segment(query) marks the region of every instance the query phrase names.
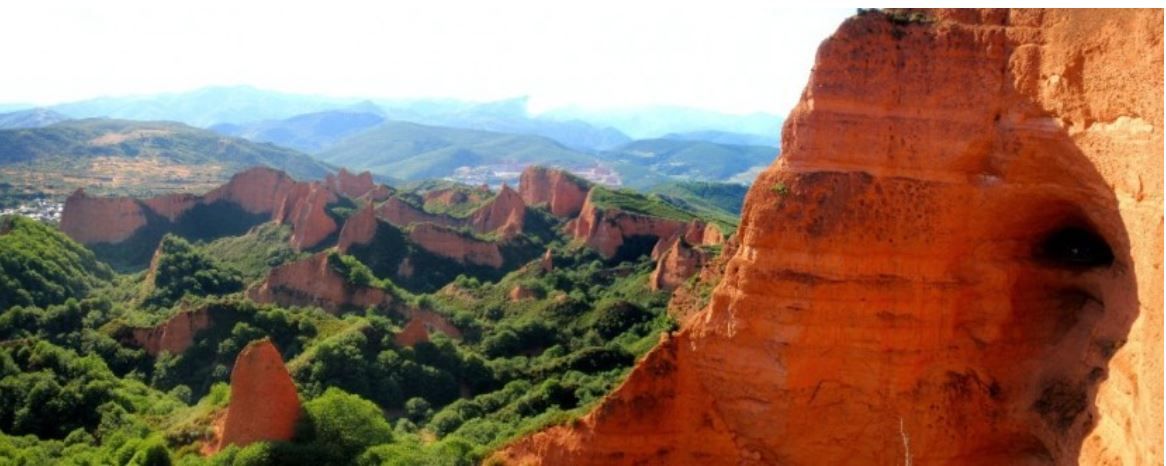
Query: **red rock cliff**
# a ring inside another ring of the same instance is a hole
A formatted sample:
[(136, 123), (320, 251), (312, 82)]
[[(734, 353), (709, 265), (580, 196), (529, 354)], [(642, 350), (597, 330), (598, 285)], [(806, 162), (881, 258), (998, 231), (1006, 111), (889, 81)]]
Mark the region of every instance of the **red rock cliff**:
[(83, 244), (110, 243), (117, 243), (127, 239), (147, 222), (141, 203), (133, 198), (108, 198), (90, 197), (80, 188), (66, 199), (62, 214), (60, 228), (66, 235)]
[(238, 356), (231, 374), (231, 397), (220, 439), (214, 451), (229, 445), (243, 446), (260, 441), (288, 441), (293, 437), (296, 423), (301, 414), (301, 407), (295, 386), (277, 349), (269, 340), (264, 339), (248, 344)]
[(367, 171), (363, 172), (358, 175), (354, 175), (342, 167), (336, 175), (329, 174), (326, 178), (324, 184), (337, 193), (355, 199), (363, 196), (373, 190), (376, 186), (373, 181), (371, 173)]
[(424, 249), (435, 254), (453, 259), (459, 262), (499, 268), (503, 265), (503, 258), (498, 244), (493, 242), (478, 240), (458, 231), (428, 223), (421, 223), (413, 226), (409, 231), (409, 240)]
[(79, 189), (66, 200), (61, 222), (62, 231), (82, 244), (117, 243), (124, 241), (146, 225), (149, 213), (161, 216), (172, 222), (177, 221), (194, 206), (225, 202), (236, 204), (246, 212), (254, 214), (270, 214), (273, 221), (290, 224), (293, 228), (292, 245), (298, 249), (315, 247), (337, 230), (338, 226), (327, 213), (327, 205), (338, 200), (336, 194), (325, 185), (317, 182), (297, 182), (282, 172), (266, 167), (257, 167), (235, 174), (228, 183), (201, 196), (186, 194), (172, 194), (139, 201), (131, 198), (92, 198)]
[(331, 313), (338, 313), (346, 310), (392, 306), (395, 298), (378, 288), (350, 284), (329, 262), (328, 252), (321, 252), (307, 259), (288, 263), (272, 269), (266, 278), (247, 291), (248, 298), (261, 303), (273, 303), (283, 306), (317, 306)]
[(956, 10), (894, 15), (871, 13), (847, 20), (820, 48), (810, 82), (783, 129), (782, 158), (760, 176), (747, 196), (738, 247), (708, 308), (639, 363), (627, 381), (581, 422), (523, 438), (495, 457), (514, 464), (963, 464), (1162, 465), (1162, 229), (1163, 77), (1162, 10)]
[(519, 194), (504, 184), (497, 195), (490, 201), (475, 211), (470, 218), (470, 224), (475, 231), (481, 233), (490, 233), (497, 232), (502, 238), (509, 238), (522, 233), (526, 211), (526, 205)]
[(133, 343), (139, 346), (152, 356), (156, 356), (165, 351), (176, 355), (182, 353), (193, 344), (194, 337), (199, 332), (210, 327), (212, 322), (208, 308), (200, 308), (195, 310), (179, 312), (165, 322), (154, 327), (142, 328), (133, 328), (130, 333)]
[(654, 237), (658, 240), (665, 240), (685, 230), (688, 224), (681, 221), (649, 216), (615, 209), (603, 209), (596, 206), (588, 195), (578, 217), (568, 222), (566, 226), (567, 233), (577, 240), (582, 241), (593, 248), (602, 256), (609, 259), (615, 257), (626, 240), (632, 237)]
[(530, 166), (523, 171), (520, 177), (519, 189), (522, 198), (527, 205), (545, 204), (553, 215), (561, 217), (572, 217), (578, 214), (582, 208), (590, 186), (587, 182), (558, 169), (552, 169), (536, 166)]

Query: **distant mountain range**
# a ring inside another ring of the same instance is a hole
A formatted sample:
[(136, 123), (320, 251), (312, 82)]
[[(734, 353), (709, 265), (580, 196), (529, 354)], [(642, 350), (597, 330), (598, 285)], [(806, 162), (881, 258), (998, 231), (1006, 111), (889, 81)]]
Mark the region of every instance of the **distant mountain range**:
[[(532, 115), (527, 97), (480, 103), (447, 99), (361, 100), (282, 93), (243, 87), (208, 87), (190, 92), (124, 97), (107, 97), (0, 114), (0, 129), (45, 129), (34, 132), (0, 134), (0, 171), (13, 170), (19, 158), (28, 170), (56, 167), (75, 176), (84, 175), (82, 166), (103, 160), (98, 178), (111, 178), (132, 159), (135, 170), (158, 171), (168, 164), (198, 176), (178, 177), (204, 185), (249, 165), (270, 165), (300, 177), (318, 177), (334, 166), (371, 171), (383, 181), (445, 178), (471, 184), (512, 182), (522, 168), (532, 164), (566, 167), (596, 182), (643, 188), (674, 180), (748, 183), (776, 157), (780, 119), (770, 114), (732, 115), (688, 108), (656, 107), (609, 111), (559, 109)], [(152, 185), (145, 179), (136, 185)]]
[[(338, 110), (378, 114), (388, 119), (433, 125), (544, 136), (576, 149), (604, 150), (635, 139), (661, 137), (674, 133), (696, 133), (692, 137), (700, 138), (701, 131), (729, 132), (762, 137), (772, 142), (779, 133), (781, 117), (771, 114), (736, 115), (691, 108), (660, 106), (610, 110), (570, 108), (556, 109), (536, 115), (528, 111), (528, 98), (523, 97), (483, 103), (444, 99), (379, 99), (326, 97), (263, 90), (248, 86), (215, 86), (184, 92), (135, 96), (103, 97), (54, 105), (46, 108), (72, 118), (104, 117), (145, 121), (176, 121), (199, 127), (230, 125), (245, 127), (261, 125), (306, 114)], [(0, 103), (0, 110), (19, 110), (28, 106)], [(757, 143), (749, 140), (710, 140), (710, 142)]]
[(0, 182), (32, 188), (50, 194), (60, 195), (82, 186), (97, 192), (132, 194), (152, 194), (177, 191), (190, 192), (219, 184), (240, 170), (254, 166), (266, 166), (283, 170), (300, 179), (318, 179), (333, 171), (331, 167), (305, 154), (275, 145), (258, 143), (172, 122), (146, 122), (104, 119), (82, 119), (62, 122), (38, 128), (0, 130)]
[(0, 114), (0, 129), (38, 128), (64, 121), (70, 118), (58, 112), (41, 108), (33, 108), (35, 109), (24, 110)]

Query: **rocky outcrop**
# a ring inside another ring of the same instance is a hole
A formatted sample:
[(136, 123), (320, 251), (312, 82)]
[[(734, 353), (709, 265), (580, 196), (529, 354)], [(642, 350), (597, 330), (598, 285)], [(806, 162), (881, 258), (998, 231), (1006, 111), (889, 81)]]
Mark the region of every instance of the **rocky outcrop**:
[(230, 388), (230, 401), (220, 437), (212, 451), (216, 451), (229, 445), (244, 446), (261, 441), (290, 441), (294, 435), (296, 423), (301, 415), (302, 410), (295, 386), (276, 347), (267, 338), (249, 344), (240, 352), (231, 373)]
[(401, 347), (410, 347), (422, 342), (429, 341), (429, 334), (433, 332), (441, 332), (452, 338), (458, 339), (462, 338), (462, 333), (443, 316), (426, 310), (417, 309), (410, 312), (409, 320), (399, 333), (394, 336), (394, 343)]
[[(648, 248), (653, 247), (660, 239), (667, 239), (680, 232), (685, 231), (688, 224), (682, 221), (644, 215), (610, 208), (606, 209), (597, 207), (589, 194), (578, 217), (568, 222), (565, 228), (569, 235), (593, 248), (604, 258), (611, 259), (621, 255), (621, 247), (630, 239), (635, 238), (639, 240), (648, 239)], [(628, 253), (624, 250), (623, 255), (639, 255), (636, 253)]]
[(738, 247), (707, 309), (642, 359), (626, 381), (580, 422), (550, 429), (512, 444), (494, 458), (513, 464), (980, 464), (1137, 465), (1162, 463), (1162, 291), (1163, 15), (1157, 10), (954, 10), (863, 14), (848, 20), (820, 48), (810, 81), (783, 129), (782, 157), (756, 180), (746, 199)]
[(553, 215), (565, 218), (577, 216), (582, 209), (590, 187), (589, 182), (561, 170), (529, 165), (521, 174), (519, 188), (520, 194), (526, 205), (544, 204)]
[(480, 240), (474, 238), (468, 234), (444, 227), (428, 223), (421, 223), (410, 228), (408, 237), (411, 242), (428, 251), (437, 255), (449, 258), (461, 263), (486, 266), (499, 269), (503, 264), (503, 259), (499, 245), (493, 242)]
[[(61, 222), (62, 231), (78, 242), (89, 245), (103, 243), (117, 244), (126, 241), (149, 224), (159, 230), (170, 231), (183, 222), (187, 213), (199, 206), (208, 206), (224, 203), (235, 205), (248, 214), (270, 215), (271, 220), (292, 225), (293, 233), (290, 243), (298, 249), (313, 248), (337, 231), (338, 226), (327, 213), (327, 206), (339, 199), (331, 189), (320, 183), (297, 182), (282, 172), (267, 167), (257, 167), (238, 173), (226, 184), (201, 196), (186, 194), (171, 194), (144, 200), (128, 198), (92, 198), (79, 189), (66, 200)], [(194, 224), (184, 226), (189, 230), (197, 230), (206, 226)]]
[(548, 248), (542, 257), (540, 261), (539, 266), (543, 273), (550, 273), (554, 268), (554, 261), (553, 254), (552, 250)]
[(112, 198), (90, 197), (82, 189), (78, 189), (66, 199), (62, 214), (60, 225), (61, 230), (74, 240), (83, 244), (110, 243), (118, 243), (127, 239), (147, 222), (141, 202), (131, 198)]
[(677, 236), (670, 240), (660, 242), (668, 245), (658, 256), (655, 268), (649, 278), (649, 288), (653, 291), (666, 290), (670, 291), (685, 283), (689, 278), (697, 274), (700, 270), (710, 259), (710, 254), (706, 251), (692, 247), (684, 238)]
[(538, 294), (536, 290), (519, 285), (515, 285), (511, 290), (508, 295), (509, 300), (513, 302), (538, 298)]
[(338, 225), (327, 212), (327, 206), (338, 200), (335, 194), (324, 186), (314, 183), (298, 185), (296, 191), (295, 196), (287, 198), (281, 210), (276, 212), (286, 212), (286, 216), (277, 213), (274, 220), (281, 223), (291, 224), (293, 228), (292, 236), (289, 240), (292, 246), (297, 250), (309, 249), (318, 245), (338, 230)]
[(737, 245), (734, 237), (730, 236), (723, 244), (723, 249), (720, 254), (710, 260), (706, 260), (700, 268), (695, 280), (685, 281), (672, 291), (667, 308), (667, 313), (683, 327), (687, 326), (690, 319), (700, 314), (709, 302), (713, 288), (719, 283), (724, 274), (728, 260), (735, 254)]
[(211, 327), (212, 321), (209, 309), (204, 307), (195, 310), (179, 312), (166, 321), (154, 327), (134, 328), (130, 330), (131, 343), (142, 348), (151, 356), (157, 356), (163, 352), (167, 352), (174, 355), (181, 354), (193, 344), (194, 337), (201, 331)]
[(337, 245), (338, 250), (342, 252), (347, 252), (350, 246), (354, 244), (369, 244), (373, 239), (377, 230), (377, 221), (376, 212), (372, 205), (366, 205), (348, 218), (341, 229)]
[(490, 194), (489, 188), (485, 185), (476, 188), (454, 187), (429, 190), (423, 194), (423, 200), (425, 204), (434, 203), (449, 206), (464, 204), (474, 204), (483, 202)]
[(373, 190), (376, 186), (373, 181), (371, 173), (367, 171), (363, 172), (358, 175), (354, 175), (342, 167), (337, 174), (330, 174), (325, 179), (324, 184), (334, 192), (351, 198), (356, 199), (361, 197)]
[(329, 253), (323, 252), (306, 259), (285, 264), (272, 269), (266, 278), (247, 291), (248, 298), (260, 303), (273, 303), (283, 306), (316, 306), (334, 314), (350, 310), (362, 310), (372, 307), (387, 309), (396, 303), (396, 299), (382, 289), (370, 286), (363, 286), (351, 283), (330, 263)]
[(392, 197), (377, 207), (376, 215), (390, 224), (403, 228), (413, 224), (422, 223), (429, 223), (447, 226), (459, 226), (461, 222), (449, 216), (432, 214), (412, 205), (397, 197)]
[(497, 233), (503, 238), (511, 238), (522, 233), (526, 211), (526, 206), (521, 196), (516, 192), (504, 184), (497, 195), (491, 200), (475, 211), (470, 218), (470, 224), (475, 232), (482, 233)]

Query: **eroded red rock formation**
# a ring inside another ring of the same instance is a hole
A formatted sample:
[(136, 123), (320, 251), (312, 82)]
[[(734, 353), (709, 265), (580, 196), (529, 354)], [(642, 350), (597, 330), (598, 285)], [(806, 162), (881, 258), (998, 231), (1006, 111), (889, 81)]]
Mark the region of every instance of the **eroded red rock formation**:
[(83, 244), (108, 243), (117, 243), (128, 239), (133, 233), (146, 224), (146, 219), (142, 204), (137, 200), (129, 198), (113, 198), (91, 197), (86, 194), (83, 189), (79, 189), (66, 199), (60, 223), (61, 230), (73, 239)]
[(466, 264), (482, 265), (497, 268), (503, 266), (503, 259), (499, 245), (494, 242), (478, 240), (465, 233), (459, 231), (429, 223), (421, 223), (411, 227), (408, 236), (409, 240), (424, 249), (435, 254)]
[(228, 445), (245, 446), (258, 441), (290, 441), (295, 433), (295, 426), (301, 414), (301, 408), (295, 385), (286, 368), (280, 354), (270, 340), (265, 339), (249, 343), (239, 354), (231, 374), (231, 397), (220, 438), (211, 452), (216, 451)]
[(394, 344), (403, 347), (409, 347), (421, 342), (429, 341), (429, 333), (438, 331), (458, 340), (463, 336), (460, 331), (448, 321), (445, 317), (430, 311), (417, 309), (410, 312), (410, 318), (400, 333), (394, 336)]
[(681, 221), (650, 216), (613, 209), (601, 209), (592, 202), (589, 194), (578, 217), (568, 222), (566, 226), (567, 233), (577, 240), (582, 241), (593, 248), (602, 256), (609, 259), (616, 257), (627, 240), (634, 237), (653, 238), (652, 244), (659, 240), (668, 239), (679, 232), (686, 231), (687, 224)]
[(356, 175), (349, 172), (342, 167), (336, 175), (329, 174), (326, 178), (324, 184), (337, 193), (354, 199), (362, 197), (376, 188), (370, 172), (366, 171)]
[(545, 204), (552, 214), (561, 217), (572, 217), (579, 214), (582, 209), (590, 187), (589, 183), (562, 170), (535, 166), (530, 166), (523, 171), (520, 177), (519, 191), (526, 205)]
[(252, 300), (261, 303), (273, 303), (283, 306), (317, 306), (331, 313), (338, 313), (348, 310), (360, 310), (372, 307), (386, 308), (393, 305), (396, 301), (393, 296), (378, 288), (358, 285), (350, 283), (330, 264), (327, 252), (323, 252), (306, 259), (285, 264), (272, 269), (265, 279), (248, 290), (246, 294)]
[(66, 200), (61, 222), (62, 231), (75, 240), (84, 244), (115, 243), (126, 241), (145, 226), (152, 216), (162, 217), (171, 222), (177, 222), (195, 206), (224, 202), (236, 205), (250, 214), (270, 214), (273, 221), (290, 224), (293, 228), (292, 245), (298, 249), (313, 248), (337, 230), (338, 226), (327, 213), (327, 205), (337, 201), (336, 194), (325, 185), (318, 183), (297, 182), (282, 172), (267, 167), (257, 167), (238, 173), (226, 184), (201, 196), (185, 194), (173, 194), (142, 200), (127, 198), (92, 198), (79, 189)]
[(349, 217), (345, 222), (340, 232), (337, 247), (339, 251), (345, 252), (354, 244), (369, 244), (373, 239), (377, 230), (377, 221), (376, 212), (372, 205), (368, 204)]
[(194, 337), (199, 332), (210, 327), (212, 322), (209, 310), (205, 308), (199, 308), (194, 310), (179, 312), (163, 323), (153, 327), (131, 329), (130, 334), (134, 344), (141, 347), (152, 356), (156, 356), (165, 351), (176, 355), (182, 353), (193, 344)]
[(675, 236), (672, 240), (660, 242), (668, 245), (658, 256), (655, 268), (649, 278), (649, 289), (654, 291), (663, 290), (674, 290), (690, 278), (698, 273), (701, 269), (710, 259), (709, 253), (703, 250), (695, 248), (685, 239)]
[(470, 218), (470, 224), (477, 233), (497, 233), (503, 238), (510, 238), (522, 233), (526, 211), (526, 205), (519, 194), (504, 184), (497, 195), (491, 200), (475, 211)]
[(581, 421), (520, 440), (495, 456), (512, 464), (964, 464), (1162, 465), (1162, 236), (1163, 70), (1162, 10), (943, 10), (889, 14), (869, 13), (848, 20), (820, 47), (809, 85), (783, 128), (782, 158), (760, 176), (747, 196), (738, 247), (707, 309), (642, 359), (626, 382)]
[(394, 226), (404, 227), (417, 223), (430, 223), (447, 226), (458, 226), (460, 222), (451, 217), (429, 213), (404, 201), (397, 197), (392, 197), (377, 207), (376, 215)]

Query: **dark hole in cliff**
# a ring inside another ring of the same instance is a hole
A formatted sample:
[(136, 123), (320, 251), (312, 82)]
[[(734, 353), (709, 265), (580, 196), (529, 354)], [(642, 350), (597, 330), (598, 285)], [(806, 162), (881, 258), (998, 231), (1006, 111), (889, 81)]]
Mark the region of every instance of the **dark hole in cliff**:
[(1072, 426), (1077, 417), (1086, 409), (1087, 395), (1085, 388), (1081, 385), (1073, 384), (1063, 380), (1059, 380), (1048, 384), (1043, 390), (1040, 396), (1033, 406), (1034, 410), (1051, 426), (1063, 432)]
[(616, 263), (624, 261), (633, 261), (645, 255), (649, 255), (656, 244), (659, 240), (659, 237), (652, 235), (632, 235), (624, 238), (622, 243), (617, 250), (611, 261)]
[(1113, 264), (1114, 255), (1108, 243), (1099, 235), (1090, 229), (1078, 226), (1068, 226), (1053, 231), (1042, 239), (1037, 250), (1037, 257), (1042, 261), (1055, 266), (1078, 268), (1107, 267)]

